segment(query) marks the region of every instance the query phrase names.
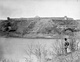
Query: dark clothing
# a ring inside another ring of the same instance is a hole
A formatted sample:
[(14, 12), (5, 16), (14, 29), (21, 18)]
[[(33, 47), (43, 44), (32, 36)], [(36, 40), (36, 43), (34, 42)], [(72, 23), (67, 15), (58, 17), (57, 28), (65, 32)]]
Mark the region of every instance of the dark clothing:
[(69, 42), (65, 42), (65, 46), (69, 46)]

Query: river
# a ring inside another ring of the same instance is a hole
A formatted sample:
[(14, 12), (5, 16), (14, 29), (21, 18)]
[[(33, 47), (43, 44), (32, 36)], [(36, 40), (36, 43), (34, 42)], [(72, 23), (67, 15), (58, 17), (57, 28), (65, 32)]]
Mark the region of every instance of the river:
[(20, 60), (24, 58), (22, 57), (25, 57), (26, 53), (25, 55), (24, 50), (25, 49), (27, 48), (27, 44), (32, 44), (30, 43), (34, 44), (38, 43), (38, 42), (43, 45), (45, 45), (47, 46), (45, 47), (50, 49), (51, 44), (55, 41), (57, 40), (55, 39), (30, 39), (16, 38), (0, 38), (0, 59), (3, 57), (10, 59), (10, 58), (13, 59), (17, 60), (20, 59)]

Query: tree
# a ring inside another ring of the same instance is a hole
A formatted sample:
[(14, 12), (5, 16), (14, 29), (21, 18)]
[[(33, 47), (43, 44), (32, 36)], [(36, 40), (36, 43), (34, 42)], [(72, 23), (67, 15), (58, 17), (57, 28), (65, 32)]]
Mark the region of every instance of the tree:
[(34, 53), (38, 59), (39, 62), (43, 61), (40, 59), (42, 59), (43, 49), (44, 47), (38, 42), (39, 43), (35, 45), (35, 48)]
[(5, 20), (0, 23), (1, 25), (0, 24), (1, 31), (2, 33), (0, 34), (4, 34), (5, 32), (6, 37), (12, 35), (10, 36), (14, 36), (10, 33), (15, 33), (18, 27), (17, 26), (17, 22), (16, 22), (12, 20)]
[(62, 40), (63, 39), (57, 39), (56, 42), (52, 43), (52, 48), (53, 54), (56, 54), (58, 56), (65, 54), (64, 48), (63, 44), (64, 44)]
[(29, 58), (29, 62), (32, 62), (32, 57), (31, 57), (34, 53), (34, 44), (30, 43), (32, 44), (27, 44), (27, 49), (25, 49), (25, 51)]
[[(32, 62), (32, 56), (31, 58), (32, 55), (36, 56), (38, 61), (41, 62), (44, 60), (45, 60), (45, 58), (47, 55), (47, 49), (46, 51), (45, 46), (38, 42), (39, 43), (34, 44), (32, 43), (27, 45), (27, 49), (25, 51), (28, 56), (29, 56), (30, 60), (29, 62)], [(26, 59), (27, 59), (27, 58), (26, 57)]]

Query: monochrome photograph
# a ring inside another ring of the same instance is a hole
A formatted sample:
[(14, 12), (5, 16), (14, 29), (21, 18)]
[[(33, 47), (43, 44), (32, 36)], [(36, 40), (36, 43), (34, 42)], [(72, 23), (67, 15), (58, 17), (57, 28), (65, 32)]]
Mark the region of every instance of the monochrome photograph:
[(0, 62), (80, 62), (80, 0), (0, 0)]

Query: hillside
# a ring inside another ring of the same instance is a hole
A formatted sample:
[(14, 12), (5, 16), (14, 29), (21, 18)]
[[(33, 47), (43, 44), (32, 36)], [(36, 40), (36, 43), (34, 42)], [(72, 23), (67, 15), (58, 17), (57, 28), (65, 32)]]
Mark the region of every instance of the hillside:
[[(10, 37), (16, 37), (14, 36), (21, 37), (48, 37), (52, 38), (57, 35), (57, 36), (62, 35), (74, 35), (69, 33), (73, 33), (71, 32), (73, 31), (77, 32), (77, 28), (79, 24), (77, 21), (71, 18), (65, 17), (36, 17), (34, 18), (8, 18), (8, 20), (4, 20), (1, 22), (0, 23), (0, 29), (1, 27), (0, 32), (2, 33), (0, 33), (2, 37), (2, 34), (4, 33), (3, 37), (4, 36), (6, 35)], [(66, 32), (65, 30), (66, 28)], [(79, 28), (78, 29), (79, 31)]]

